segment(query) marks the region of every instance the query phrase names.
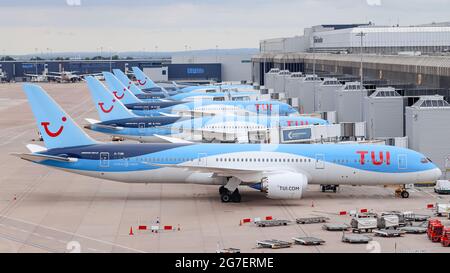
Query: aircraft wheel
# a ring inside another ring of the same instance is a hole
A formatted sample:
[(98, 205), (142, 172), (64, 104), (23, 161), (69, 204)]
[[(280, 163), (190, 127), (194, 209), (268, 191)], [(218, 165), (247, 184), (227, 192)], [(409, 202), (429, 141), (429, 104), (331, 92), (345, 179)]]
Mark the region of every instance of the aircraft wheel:
[(233, 202), (237, 203), (241, 202), (241, 196), (238, 189), (237, 189), (232, 193), (231, 198)]
[(225, 193), (221, 194), (221, 200), (223, 203), (227, 203), (231, 201), (231, 195), (228, 193)]
[(221, 194), (221, 195), (227, 191), (227, 189), (223, 186), (222, 185), (219, 189), (219, 194)]
[(401, 192), (401, 197), (405, 199), (408, 198), (409, 198), (409, 192), (405, 190)]

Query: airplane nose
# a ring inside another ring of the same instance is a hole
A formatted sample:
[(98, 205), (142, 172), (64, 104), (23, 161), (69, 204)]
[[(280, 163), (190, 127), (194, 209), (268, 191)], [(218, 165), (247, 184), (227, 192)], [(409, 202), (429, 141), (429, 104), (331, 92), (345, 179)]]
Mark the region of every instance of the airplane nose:
[(432, 181), (435, 181), (439, 179), (442, 175), (442, 171), (437, 167), (435, 169), (434, 167), (432, 174), (433, 178)]

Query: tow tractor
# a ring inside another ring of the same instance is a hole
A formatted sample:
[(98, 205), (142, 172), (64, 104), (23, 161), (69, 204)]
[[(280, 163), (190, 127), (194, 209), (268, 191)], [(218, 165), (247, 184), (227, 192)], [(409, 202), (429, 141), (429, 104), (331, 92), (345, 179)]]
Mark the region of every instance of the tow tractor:
[(442, 246), (447, 247), (449, 247), (450, 245), (450, 228), (445, 228), (442, 236), (441, 237), (441, 242)]
[(436, 219), (431, 219), (433, 220), (429, 220), (427, 231), (428, 238), (433, 242), (440, 242), (443, 235), (444, 226), (442, 225), (441, 221), (440, 221)]

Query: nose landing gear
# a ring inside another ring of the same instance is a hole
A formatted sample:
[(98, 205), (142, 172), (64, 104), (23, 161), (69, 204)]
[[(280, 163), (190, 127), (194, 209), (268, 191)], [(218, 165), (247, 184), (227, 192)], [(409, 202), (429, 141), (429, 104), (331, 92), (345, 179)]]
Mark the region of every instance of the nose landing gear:
[(401, 186), (395, 190), (395, 193), (396, 197), (400, 197), (404, 199), (409, 198), (410, 195), (405, 186), (406, 185), (403, 185)]

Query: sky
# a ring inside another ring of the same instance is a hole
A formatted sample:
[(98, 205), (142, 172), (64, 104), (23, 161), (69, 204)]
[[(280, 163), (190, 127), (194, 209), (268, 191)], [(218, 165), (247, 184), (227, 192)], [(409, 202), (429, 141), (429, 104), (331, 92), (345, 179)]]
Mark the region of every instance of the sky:
[(302, 35), (304, 28), (320, 24), (345, 23), (364, 23), (370, 21), (378, 25), (407, 25), (450, 21), (450, 0), (183, 0), (59, 0), (0, 0), (0, 54), (24, 54), (38, 52), (49, 53), (74, 51), (107, 52), (140, 51), (177, 51), (221, 48), (258, 48), (261, 39)]

